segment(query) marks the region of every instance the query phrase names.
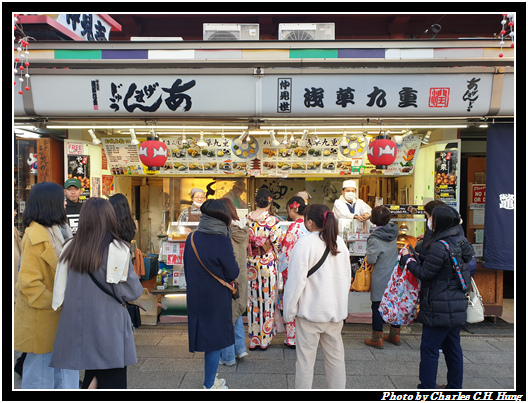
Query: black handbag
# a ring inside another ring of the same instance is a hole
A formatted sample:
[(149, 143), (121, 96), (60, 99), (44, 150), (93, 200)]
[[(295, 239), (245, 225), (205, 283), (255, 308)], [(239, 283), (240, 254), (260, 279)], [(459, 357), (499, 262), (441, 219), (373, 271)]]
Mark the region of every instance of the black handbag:
[(141, 322), (140, 309), (146, 310), (139, 305), (130, 303), (125, 300), (123, 302), (118, 299), (114, 294), (112, 294), (101, 286), (101, 285), (94, 277), (91, 273), (88, 273), (93, 282), (104, 292), (108, 295), (112, 297), (127, 310), (130, 316), (132, 324), (134, 328), (138, 328), (141, 326)]

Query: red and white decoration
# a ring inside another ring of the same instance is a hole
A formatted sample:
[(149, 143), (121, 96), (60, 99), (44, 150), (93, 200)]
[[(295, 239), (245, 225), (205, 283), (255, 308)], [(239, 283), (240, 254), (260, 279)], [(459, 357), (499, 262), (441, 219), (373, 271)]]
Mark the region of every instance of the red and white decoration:
[[(502, 14), (502, 20), (501, 22), (502, 28), (500, 32), (500, 39), (501, 51), (499, 55), (501, 59), (504, 55), (502, 49), (505, 44), (504, 39), (505, 35), (510, 37), (512, 41), (510, 47), (514, 49), (514, 38), (515, 34), (514, 29), (515, 24), (514, 21), (514, 13), (509, 13), (507, 14)], [(509, 31), (507, 34), (507, 29)]]
[[(15, 78), (19, 75), (18, 79), (14, 81), (14, 85), (16, 85), (18, 80), (20, 86), (18, 93), (22, 95), (24, 89), (28, 91), (30, 90), (29, 83), (30, 74), (29, 73), (29, 55), (28, 46), (29, 44), (27, 36), (24, 36), (18, 41), (19, 45), (16, 49), (18, 53), (14, 60), (14, 70)], [(24, 34), (19, 24), (20, 20), (19, 15), (14, 13), (14, 29), (15, 33), (17, 30)]]
[(367, 156), (369, 161), (379, 169), (385, 169), (395, 161), (397, 156), (397, 146), (395, 142), (384, 136), (381, 136), (374, 140), (369, 143)]
[(166, 145), (162, 142), (155, 140), (148, 140), (141, 143), (138, 151), (139, 157), (142, 163), (150, 170), (156, 171), (163, 167), (168, 158), (168, 149)]

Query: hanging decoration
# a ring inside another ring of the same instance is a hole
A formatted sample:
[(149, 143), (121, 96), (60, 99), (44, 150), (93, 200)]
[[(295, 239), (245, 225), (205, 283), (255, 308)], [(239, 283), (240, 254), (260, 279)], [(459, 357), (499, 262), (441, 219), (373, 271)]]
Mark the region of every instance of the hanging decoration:
[[(514, 49), (514, 35), (515, 37), (514, 28), (514, 13), (510, 13), (506, 14), (502, 14), (502, 20), (501, 22), (502, 28), (500, 32), (500, 41), (501, 51), (498, 58), (502, 58), (504, 56), (503, 51), (503, 47), (505, 44), (504, 39), (505, 35), (509, 36), (512, 40), (510, 47)], [(509, 31), (507, 34), (507, 29)]]
[[(25, 35), (21, 25), (20, 24), (20, 17), (18, 14), (14, 14), (14, 31), (22, 37), (18, 40), (17, 55), (14, 60), (14, 72), (15, 78), (14, 85), (17, 85), (17, 81), (19, 84), (19, 89), (18, 93), (22, 96), (23, 90), (30, 91), (29, 81), (30, 77), (29, 70), (29, 51), (28, 49), (30, 37)], [(16, 38), (14, 35), (14, 39), (16, 42)]]
[(140, 146), (138, 151), (139, 157), (142, 163), (150, 170), (155, 171), (159, 171), (165, 164), (168, 158), (168, 148), (163, 142), (159, 141), (157, 137), (153, 138), (149, 137), (146, 141), (142, 142)]
[(395, 142), (390, 139), (387, 135), (380, 135), (374, 140), (369, 143), (367, 156), (370, 163), (376, 166), (376, 169), (386, 169), (396, 160), (397, 154), (397, 146)]

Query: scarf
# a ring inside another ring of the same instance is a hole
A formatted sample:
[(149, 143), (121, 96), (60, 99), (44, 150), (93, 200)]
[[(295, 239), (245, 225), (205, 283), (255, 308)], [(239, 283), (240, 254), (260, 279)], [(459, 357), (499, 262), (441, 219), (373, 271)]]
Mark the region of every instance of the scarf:
[(61, 232), (61, 227), (58, 225), (54, 225), (50, 227), (45, 227), (47, 232), (50, 239), (50, 241), (57, 258), (59, 257), (65, 240)]
[(221, 234), (227, 237), (229, 233), (228, 228), (224, 222), (216, 218), (207, 215), (202, 213), (198, 227), (197, 231), (205, 233), (214, 234)]

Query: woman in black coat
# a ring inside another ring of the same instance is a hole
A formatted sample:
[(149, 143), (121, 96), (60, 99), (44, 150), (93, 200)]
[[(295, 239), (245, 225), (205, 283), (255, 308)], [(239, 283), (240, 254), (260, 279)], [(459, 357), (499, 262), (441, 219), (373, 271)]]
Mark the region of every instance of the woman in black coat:
[[(190, 234), (186, 241), (184, 252), (184, 268), (187, 285), (187, 299), (189, 352), (197, 351), (204, 352), (204, 389), (226, 389), (225, 380), (216, 378), (216, 372), (218, 368), (221, 350), (235, 343), (234, 329), (232, 319), (232, 292), (211, 275), (201, 264), (193, 250), (191, 243)], [(216, 276), (229, 283), (237, 278), (240, 271), (235, 257), (231, 240), (228, 236), (228, 229), (231, 223), (231, 214), (226, 204), (220, 200), (209, 199), (204, 202), (200, 208), (202, 213), (197, 231), (192, 236), (200, 259), (208, 270)]]
[[(462, 389), (463, 373), (463, 359), (460, 341), (460, 330), (466, 321), (466, 312), (468, 301), (462, 288), (461, 282), (454, 268), (449, 252), (444, 244), (438, 241), (443, 240), (449, 244), (451, 252), (460, 264), (460, 268), (466, 285), (470, 286), (470, 276), (468, 268), (468, 263), (473, 255), (473, 247), (464, 236), (459, 224), (460, 220), (458, 212), (450, 206), (436, 206), (432, 213), (432, 237), (425, 246), (426, 256), (424, 260), (420, 262), (409, 261), (408, 268), (411, 273), (421, 280), (420, 301), (420, 309), (417, 320), (423, 324), (422, 336), (420, 350), (421, 356), (419, 372), (420, 383), (417, 388), (426, 389), (437, 389), (436, 379), (438, 366), (439, 348), (443, 351), (448, 371), (446, 389)], [(400, 264), (403, 268), (409, 256), (407, 250), (403, 250)]]

